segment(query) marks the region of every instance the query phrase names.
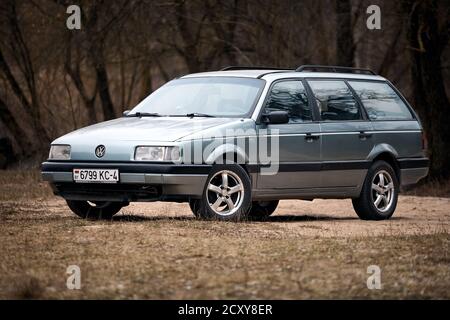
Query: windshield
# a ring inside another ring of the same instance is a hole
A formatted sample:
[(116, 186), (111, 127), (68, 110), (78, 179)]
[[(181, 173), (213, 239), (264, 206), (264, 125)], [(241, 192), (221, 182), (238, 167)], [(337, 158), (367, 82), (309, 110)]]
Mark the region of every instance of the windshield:
[(129, 115), (149, 114), (167, 116), (202, 116), (225, 117), (244, 117), (250, 115), (264, 85), (264, 80), (248, 78), (216, 77), (206, 77), (202, 78), (192, 78), (172, 80), (154, 92), (137, 105), (134, 109), (130, 111)]

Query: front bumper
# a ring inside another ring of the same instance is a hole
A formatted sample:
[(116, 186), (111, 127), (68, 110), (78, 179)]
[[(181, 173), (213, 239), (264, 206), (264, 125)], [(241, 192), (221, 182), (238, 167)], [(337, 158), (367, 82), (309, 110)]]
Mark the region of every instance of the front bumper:
[[(50, 183), (55, 194), (70, 200), (115, 201), (132, 201), (179, 200), (184, 200), (194, 197), (200, 197), (212, 165), (198, 165), (139, 163), (121, 162), (83, 162), (49, 161), (42, 164), (42, 179)], [(92, 168), (111, 169), (118, 169), (120, 175), (118, 183), (112, 184), (88, 183), (74, 183), (72, 171), (76, 168), (88, 169)]]

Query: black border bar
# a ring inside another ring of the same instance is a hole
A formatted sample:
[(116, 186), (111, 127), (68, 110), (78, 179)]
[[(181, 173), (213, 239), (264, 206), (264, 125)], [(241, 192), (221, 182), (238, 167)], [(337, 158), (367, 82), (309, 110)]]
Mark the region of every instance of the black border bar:
[[(392, 315), (392, 311), (401, 312), (402, 318), (409, 316), (417, 317), (422, 316), (429, 318), (434, 313), (438, 315), (447, 314), (449, 307), (449, 300), (354, 300), (308, 300), (304, 301), (292, 300), (204, 300), (151, 300), (147, 301), (139, 300), (130, 301), (94, 300), (51, 300), (39, 301), (35, 300), (11, 301), (0, 301), (0, 307), (3, 313), (18, 316), (28, 316), (32, 309), (33, 317), (40, 316), (47, 318), (55, 317), (61, 320), (67, 317), (80, 319), (91, 318), (97, 315), (103, 318), (113, 316), (123, 319), (128, 319), (134, 315), (144, 319), (279, 319), (291, 319), (314, 318), (329, 315), (334, 319), (340, 315), (348, 318), (375, 317), (383, 320), (387, 314)], [(266, 306), (270, 306), (271, 314), (235, 314), (241, 310), (237, 307), (231, 307), (231, 312), (225, 313), (225, 308), (229, 311), (231, 306), (254, 306), (263, 306), (261, 310), (267, 310)], [(184, 314), (186, 308), (207, 307), (214, 311), (208, 316), (200, 314)]]

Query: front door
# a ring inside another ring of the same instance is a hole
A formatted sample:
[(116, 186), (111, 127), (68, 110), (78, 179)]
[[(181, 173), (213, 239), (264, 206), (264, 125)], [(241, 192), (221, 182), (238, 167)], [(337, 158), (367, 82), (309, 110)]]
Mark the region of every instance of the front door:
[(258, 189), (298, 189), (320, 187), (320, 151), (321, 147), (320, 134), (320, 127), (319, 123), (313, 121), (312, 105), (308, 98), (304, 85), (301, 80), (282, 80), (273, 84), (263, 112), (267, 113), (273, 111), (287, 111), (289, 115), (289, 123), (283, 124), (261, 124), (258, 126), (259, 138), (262, 139), (266, 134), (266, 130), (270, 132), (268, 140), (278, 139), (279, 149), (274, 151), (278, 151), (279, 164), (277, 173), (273, 175), (269, 175), (262, 172), (258, 175), (257, 185)]

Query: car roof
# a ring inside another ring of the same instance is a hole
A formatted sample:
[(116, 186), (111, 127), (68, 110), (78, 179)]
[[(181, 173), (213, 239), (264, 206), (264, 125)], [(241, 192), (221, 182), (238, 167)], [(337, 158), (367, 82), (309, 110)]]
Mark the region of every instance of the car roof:
[(381, 80), (386, 81), (386, 79), (377, 75), (372, 75), (352, 73), (326, 72), (298, 72), (280, 69), (281, 70), (267, 69), (259, 69), (255, 70), (240, 70), (218, 71), (205, 72), (189, 74), (180, 78), (218, 77), (232, 77), (255, 78), (267, 79), (272, 81), (274, 80), (286, 78), (330, 78), (372, 80)]

